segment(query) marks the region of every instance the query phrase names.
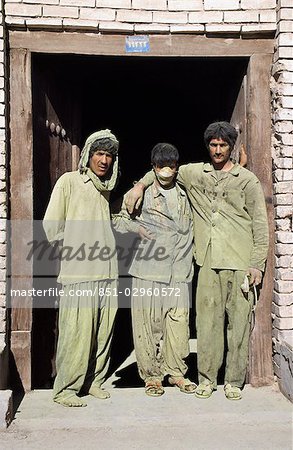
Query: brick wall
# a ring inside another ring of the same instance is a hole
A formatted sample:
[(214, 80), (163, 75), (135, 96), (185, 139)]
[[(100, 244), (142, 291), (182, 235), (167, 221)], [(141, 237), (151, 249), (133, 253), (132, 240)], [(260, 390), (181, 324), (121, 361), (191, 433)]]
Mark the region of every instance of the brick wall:
[(272, 92), (273, 126), (274, 131), (272, 153), (273, 151), (273, 172), (276, 232), (275, 233), (275, 275), (274, 298), (272, 313), (273, 319), (274, 369), (281, 389), (287, 396), (293, 400), (292, 376), (293, 369), (292, 358), (293, 336), (292, 332), (293, 324), (292, 306), (293, 302), (293, 235), (292, 231), (293, 177), (293, 162), (292, 158), (293, 152), (293, 5), (292, 0), (279, 0), (277, 8), (277, 25), (276, 48), (272, 70)]
[(45, 29), (61, 29), (68, 30), (81, 29), (101, 32), (148, 33), (190, 33), (209, 34), (213, 33), (243, 36), (254, 34), (274, 33), (276, 29), (276, 0), (5, 0), (6, 23), (10, 28)]
[(1, 2), (0, 11), (0, 15), (1, 19), (0, 24), (0, 389), (6, 388), (7, 368), (7, 358), (8, 354), (6, 344), (7, 335), (6, 334), (6, 282), (6, 159), (5, 130), (5, 86), (4, 53), (4, 38), (3, 15), (2, 4)]

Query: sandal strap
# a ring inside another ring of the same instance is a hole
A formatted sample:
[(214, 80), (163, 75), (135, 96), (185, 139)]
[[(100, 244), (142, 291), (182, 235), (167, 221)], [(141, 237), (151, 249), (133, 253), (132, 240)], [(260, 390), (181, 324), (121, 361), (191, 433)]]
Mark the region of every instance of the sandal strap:
[(233, 386), (229, 384), (225, 385), (224, 388), (225, 392), (230, 393), (239, 393), (240, 395), (240, 388), (236, 386)]
[(178, 386), (182, 386), (192, 385), (196, 384), (194, 383), (187, 378), (181, 377), (175, 377), (171, 376), (170, 378), (169, 376), (169, 382), (172, 384), (176, 384)]

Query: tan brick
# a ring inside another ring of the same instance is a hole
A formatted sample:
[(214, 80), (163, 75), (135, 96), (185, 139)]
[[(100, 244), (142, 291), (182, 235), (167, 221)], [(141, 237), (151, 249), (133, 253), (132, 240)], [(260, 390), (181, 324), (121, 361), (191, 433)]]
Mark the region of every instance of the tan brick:
[(25, 28), (25, 19), (22, 19), (11, 16), (5, 16), (5, 22), (9, 27), (10, 28)]
[(5, 14), (11, 16), (21, 16), (34, 17), (41, 16), (42, 9), (41, 6), (37, 5), (33, 5), (15, 4), (6, 4), (5, 7)]
[(6, 296), (4, 295), (0, 295), (0, 307), (5, 307), (6, 305)]
[(0, 203), (0, 217), (4, 218), (7, 217), (7, 206), (3, 204), (1, 205)]
[(169, 11), (199, 11), (203, 10), (203, 5), (202, 0), (169, 0), (168, 3), (168, 7)]
[(187, 24), (183, 25), (171, 25), (170, 28), (171, 33), (182, 33), (199, 34), (204, 33), (205, 29), (204, 25), (200, 24)]
[[(287, 170), (278, 169), (276, 170), (275, 170), (273, 175), (276, 182), (281, 181), (289, 181), (293, 180), (293, 171)], [(281, 208), (279, 211), (277, 207), (276, 212), (277, 216), (280, 218), (288, 217), (291, 213), (292, 215), (292, 210), (287, 210), (287, 208)]]
[(260, 11), (259, 16), (260, 14), (260, 22), (267, 22), (265, 23), (271, 22), (276, 23), (277, 18), (276, 15), (276, 11), (272, 10), (262, 10), (264, 11)]
[(292, 305), (288, 306), (290, 305), (283, 306), (275, 305), (273, 302), (273, 306), (272, 310), (275, 315), (279, 317), (292, 317)]
[(115, 19), (115, 10), (105, 9), (82, 8), (81, 8), (80, 11), (80, 19), (85, 19), (103, 21), (114, 21)]
[(282, 169), (288, 169), (292, 170), (293, 169), (292, 162), (292, 158), (288, 157), (289, 158), (283, 157), (285, 158), (275, 158), (274, 161), (274, 167)]
[(99, 31), (103, 32), (107, 32), (132, 33), (134, 29), (134, 25), (132, 24), (123, 23), (119, 23), (115, 21), (111, 22), (100, 22), (99, 25)]
[(209, 33), (215, 33), (234, 34), (240, 34), (241, 29), (241, 25), (231, 24), (232, 25), (224, 24), (210, 24), (206, 25), (206, 32)]
[(289, 232), (276, 232), (275, 235), (277, 241), (281, 243), (289, 244), (293, 244), (293, 233)]
[(283, 59), (293, 58), (293, 51), (292, 47), (278, 47), (277, 50), (274, 55), (274, 60)]
[[(275, 219), (276, 230), (281, 231), (287, 231), (291, 229), (290, 219), (288, 218), (284, 218), (286, 219)], [(286, 267), (286, 265), (284, 266), (282, 265), (283, 259), (284, 258), (290, 258), (286, 256), (286, 257), (275, 258), (276, 262), (276, 267)], [(293, 266), (293, 257), (292, 259), (292, 268)]]
[(281, 156), (285, 158), (292, 158), (293, 152), (293, 147), (287, 146), (282, 146), (280, 149), (280, 156)]
[(293, 8), (281, 8), (277, 13), (277, 19), (280, 20), (293, 20)]
[(263, 24), (247, 25), (243, 25), (242, 28), (242, 33), (245, 34), (254, 34), (271, 33), (275, 31), (276, 29), (276, 24), (273, 24), (269, 23), (267, 24)]
[(153, 24), (135, 24), (134, 27), (135, 32), (140, 33), (168, 33), (170, 30), (170, 26), (168, 25), (152, 23)]
[(63, 6), (69, 6), (86, 7), (95, 7), (95, 0), (60, 0), (60, 5)]
[(293, 318), (275, 318), (273, 321), (273, 326), (281, 330), (291, 330), (293, 327)]
[(60, 18), (38, 18), (36, 19), (28, 19), (26, 20), (26, 24), (29, 29), (58, 29), (62, 28), (62, 19)]
[[(55, 5), (59, 4), (59, 0), (22, 0), (24, 1), (21, 3), (27, 4), (32, 4), (49, 5)], [(11, 0), (8, 1), (11, 2)]]
[(204, 0), (204, 9), (207, 10), (238, 10), (239, 8), (239, 0)]
[(223, 20), (223, 12), (219, 11), (210, 11), (206, 12), (193, 12), (189, 14), (189, 23), (221, 23)]
[(279, 76), (279, 80), (277, 80), (281, 83), (287, 83), (292, 85), (292, 89), (293, 87), (293, 72), (291, 72), (283, 71), (285, 72), (281, 72)]
[(293, 32), (293, 21), (280, 20), (278, 24), (278, 31), (281, 32)]
[(96, 3), (96, 7), (99, 8), (101, 7), (106, 8), (120, 8), (131, 9), (131, 0), (97, 0)]
[(292, 47), (293, 43), (293, 33), (281, 33), (278, 38), (278, 42), (279, 46), (288, 46)]
[(50, 6), (44, 6), (43, 9), (43, 16), (46, 17), (50, 17), (71, 18), (78, 18), (79, 14), (78, 8), (76, 7), (70, 7)]
[(136, 11), (118, 10), (117, 12), (117, 16), (116, 20), (119, 22), (140, 23), (144, 22), (149, 23), (153, 22), (152, 17), (152, 12), (150, 11)]
[[(286, 108), (293, 108), (293, 97), (291, 97), (285, 96), (287, 97), (282, 97), (281, 100), (282, 106)], [(289, 145), (293, 146), (293, 134), (284, 134), (281, 136), (281, 140), (284, 145)]]
[(281, 7), (292, 7), (292, 0), (278, 0), (278, 6)]
[(236, 11), (232, 12), (224, 12), (224, 22), (227, 23), (237, 23), (254, 22), (258, 23), (258, 11)]
[(98, 28), (98, 22), (93, 20), (70, 19), (64, 19), (63, 22), (63, 27), (66, 28), (80, 30), (97, 30)]
[(153, 15), (153, 21), (157, 23), (167, 23), (171, 24), (171, 23), (175, 24), (180, 24), (187, 23), (187, 13), (183, 12), (171, 12), (167, 11), (169, 12), (154, 12)]
[(241, 8), (245, 10), (248, 9), (268, 9), (272, 8), (272, 9), (276, 8), (276, 0), (241, 0)]
[(167, 1), (165, 0), (132, 0), (132, 9), (149, 10), (167, 10)]

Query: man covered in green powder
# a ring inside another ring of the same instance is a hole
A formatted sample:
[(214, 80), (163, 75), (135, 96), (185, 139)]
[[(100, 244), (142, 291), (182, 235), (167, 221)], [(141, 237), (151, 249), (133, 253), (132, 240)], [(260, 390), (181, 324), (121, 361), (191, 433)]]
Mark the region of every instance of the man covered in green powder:
[[(199, 384), (195, 392), (196, 397), (204, 399), (209, 398), (217, 387), (217, 376), (223, 361), (225, 334), (227, 338), (227, 351), (224, 388), (226, 398), (230, 400), (238, 400), (242, 399), (241, 389), (244, 384), (248, 359), (249, 332), (252, 308), (252, 292), (244, 292), (243, 286), (247, 275), (251, 287), (261, 284), (268, 248), (268, 223), (263, 192), (259, 181), (254, 174), (232, 161), (231, 156), (237, 137), (237, 130), (227, 122), (214, 122), (208, 126), (204, 134), (204, 140), (210, 156), (211, 163), (192, 163), (179, 167), (177, 180), (186, 190), (193, 212), (195, 252), (196, 262), (200, 266), (196, 297), (197, 358), (199, 377)], [(143, 190), (153, 182), (154, 176), (151, 171), (129, 192), (127, 202), (130, 213), (142, 201)], [(225, 330), (225, 318), (227, 314), (228, 326)]]
[(111, 226), (109, 206), (110, 193), (116, 185), (118, 172), (118, 153), (119, 143), (110, 130), (106, 129), (91, 134), (86, 141), (80, 159), (78, 170), (63, 174), (58, 180), (53, 190), (46, 212), (43, 224), (49, 243), (59, 242), (61, 263), (58, 282), (62, 284), (63, 294), (60, 299), (59, 320), (59, 331), (56, 361), (57, 376), (54, 383), (53, 394), (54, 401), (68, 407), (80, 407), (87, 405), (79, 395), (83, 393), (102, 399), (110, 397), (109, 393), (100, 386), (104, 382), (109, 363), (109, 357), (114, 321), (117, 309), (117, 280), (118, 276), (117, 259), (115, 251), (115, 241)]

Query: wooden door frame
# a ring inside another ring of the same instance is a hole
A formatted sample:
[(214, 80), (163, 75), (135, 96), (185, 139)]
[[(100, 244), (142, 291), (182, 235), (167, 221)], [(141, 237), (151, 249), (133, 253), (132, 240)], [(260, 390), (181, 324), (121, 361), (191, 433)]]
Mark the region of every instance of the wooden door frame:
[[(269, 79), (274, 43), (274, 39), (240, 39), (208, 38), (204, 36), (188, 35), (150, 35), (150, 52), (139, 55), (143, 57), (153, 56), (168, 57), (172, 56), (189, 57), (249, 57), (248, 76), (247, 124), (248, 146), (248, 166), (259, 178), (264, 189), (267, 202), (270, 224), (270, 252), (256, 316), (256, 324), (252, 334), (250, 358), (249, 382), (255, 386), (273, 383), (271, 306), (272, 302), (274, 257), (274, 228), (272, 194), (270, 97)], [(95, 34), (18, 31), (10, 31), (9, 36), (10, 58), (10, 157), (11, 167), (10, 184), (11, 220), (33, 220), (33, 142), (31, 56), (32, 52), (56, 54), (110, 55), (125, 56), (125, 35), (99, 35)], [(31, 371), (32, 297), (23, 298), (12, 297), (11, 302), (11, 349), (24, 390), (28, 391), (32, 388)], [(12, 275), (21, 273), (20, 260), (17, 256), (28, 240), (32, 240), (33, 236), (32, 226), (27, 226), (22, 236), (12, 233), (11, 242), (11, 288), (31, 289), (33, 284), (33, 262), (27, 262), (26, 272), (28, 276), (20, 278)]]

